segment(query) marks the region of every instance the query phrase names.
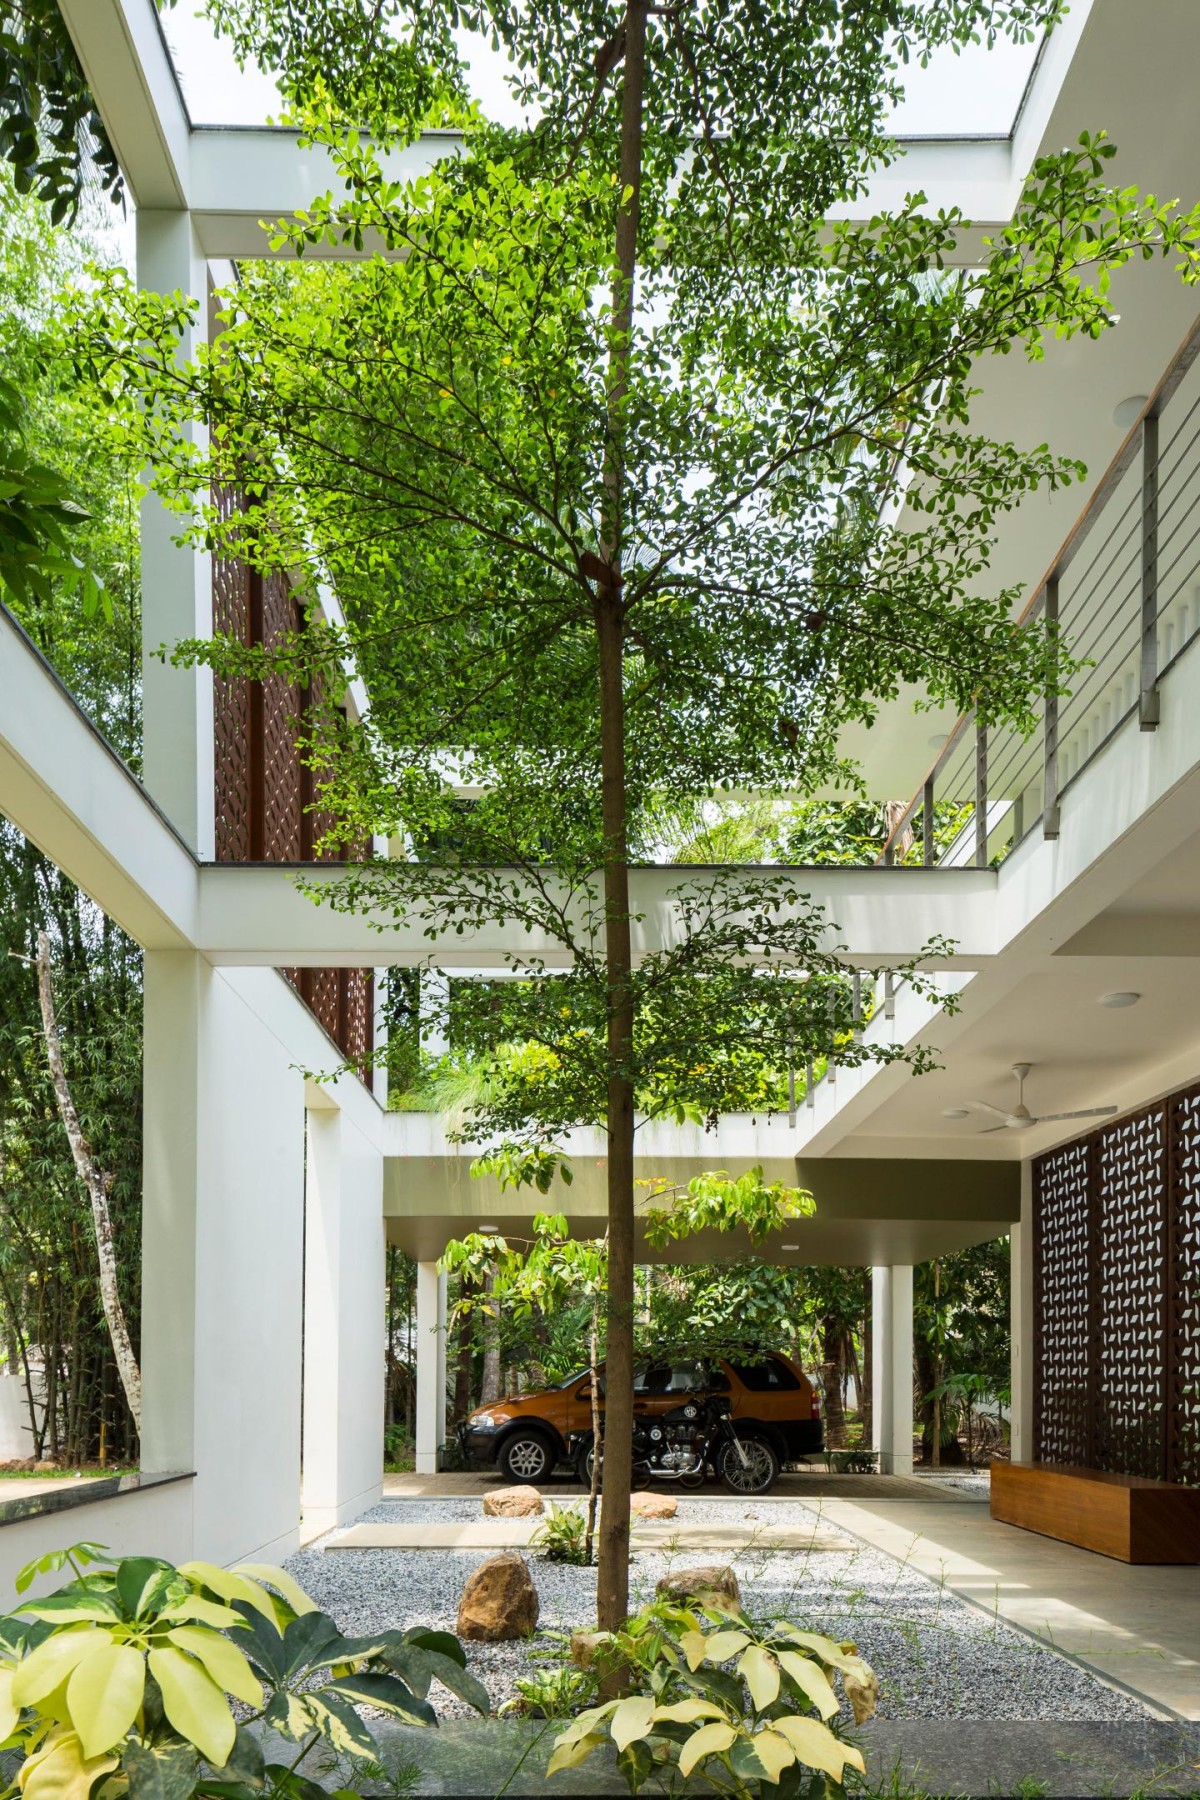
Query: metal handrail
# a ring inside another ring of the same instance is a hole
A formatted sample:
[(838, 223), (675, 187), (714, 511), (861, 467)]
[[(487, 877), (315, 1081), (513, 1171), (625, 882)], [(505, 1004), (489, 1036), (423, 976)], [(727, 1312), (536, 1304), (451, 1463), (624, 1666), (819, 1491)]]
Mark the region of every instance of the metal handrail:
[[(1133, 555), (1083, 625), (1096, 624), (1098, 637), (1107, 636), (1106, 608), (1112, 600), (1115, 617), (1120, 617), (1126, 581), (1134, 572), (1141, 598), (1136, 647), (1138, 668), (1136, 701), (1125, 707), (1064, 781), (1060, 764), (1065, 724), (1077, 725), (1088, 708), (1070, 705), (1088, 693), (1089, 682), (1065, 697), (1049, 690), (1043, 697), (1042, 746), (1042, 823), (1044, 837), (1057, 837), (1062, 789), (1095, 757), (1120, 723), (1137, 709), (1143, 730), (1154, 730), (1158, 724), (1159, 676), (1175, 657), (1160, 658), (1157, 632), (1168, 603), (1161, 601), (1160, 554), (1178, 535), (1178, 523), (1160, 544), (1158, 530), (1161, 489), (1182, 472), (1186, 483), (1189, 445), (1180, 450), (1168, 471), (1159, 449), (1159, 421), (1200, 355), (1200, 316), (1194, 322), (1054, 558), (1013, 625), (1020, 630), (1044, 612), (1050, 624), (1059, 623), (1061, 582), (1142, 452), (1142, 493), (1126, 502), (1089, 568), (1094, 570), (1115, 534), (1120, 533), (1119, 558), (1126, 554), (1125, 516), (1140, 502), (1131, 530), (1135, 541)], [(935, 864), (934, 809), (941, 778), (969, 732), (975, 734), (974, 855), (976, 865), (987, 866), (989, 859), (989, 731), (977, 724), (974, 710), (961, 714), (906, 807), (893, 824), (875, 865), (894, 866), (898, 842), (922, 813), (922, 866)], [(1192, 403), (1166, 451), (1174, 453), (1200, 402)], [(1167, 565), (1173, 571), (1200, 532), (1193, 532)], [(1098, 654), (1099, 669), (1115, 647), (1112, 638)], [(1004, 765), (1005, 774), (1014, 768), (1012, 754)], [(993, 789), (1001, 771), (992, 766)]]

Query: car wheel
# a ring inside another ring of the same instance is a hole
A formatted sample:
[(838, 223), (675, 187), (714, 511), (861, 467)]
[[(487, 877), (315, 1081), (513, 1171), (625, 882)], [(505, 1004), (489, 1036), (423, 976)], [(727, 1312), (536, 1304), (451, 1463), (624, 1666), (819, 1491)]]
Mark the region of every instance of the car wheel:
[[(774, 1450), (763, 1438), (740, 1436), (737, 1441), (723, 1444), (718, 1457), (718, 1473), (728, 1491), (741, 1495), (763, 1495), (775, 1486), (780, 1474), (780, 1462)], [(739, 1446), (745, 1457), (739, 1454)]]
[(519, 1431), (507, 1440), (498, 1458), (501, 1471), (511, 1481), (518, 1484), (534, 1484), (549, 1475), (552, 1469), (554, 1458), (545, 1438), (539, 1433), (531, 1431)]

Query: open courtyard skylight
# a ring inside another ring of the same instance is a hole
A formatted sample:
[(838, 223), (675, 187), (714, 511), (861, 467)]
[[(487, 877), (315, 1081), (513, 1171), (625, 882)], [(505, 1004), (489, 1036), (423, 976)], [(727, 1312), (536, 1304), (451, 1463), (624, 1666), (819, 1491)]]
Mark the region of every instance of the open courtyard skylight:
[[(974, 45), (957, 56), (946, 50), (935, 56), (927, 68), (913, 67), (907, 73), (905, 98), (893, 116), (894, 129), (900, 137), (1005, 138), (1012, 133), (1041, 50), (1041, 39), (1021, 46), (1002, 39), (991, 49)], [(260, 126), (280, 113), (279, 91), (271, 73), (252, 65), (240, 71), (227, 44), (217, 38), (208, 19), (196, 10), (196, 0), (184, 0), (161, 15), (176, 74), (193, 124), (238, 127)], [(517, 123), (522, 115), (504, 80), (509, 64), (482, 39), (463, 33), (462, 44), (471, 72), (471, 89), (489, 115), (505, 123)]]

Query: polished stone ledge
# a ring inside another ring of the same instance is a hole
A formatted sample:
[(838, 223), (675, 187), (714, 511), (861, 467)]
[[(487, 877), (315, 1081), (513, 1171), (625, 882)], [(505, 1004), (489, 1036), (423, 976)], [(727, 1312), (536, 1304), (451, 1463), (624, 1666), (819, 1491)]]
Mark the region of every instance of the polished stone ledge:
[(0, 1500), (0, 1527), (121, 1498), (161, 1486), (194, 1479), (191, 1471), (152, 1473), (64, 1482), (59, 1490)]

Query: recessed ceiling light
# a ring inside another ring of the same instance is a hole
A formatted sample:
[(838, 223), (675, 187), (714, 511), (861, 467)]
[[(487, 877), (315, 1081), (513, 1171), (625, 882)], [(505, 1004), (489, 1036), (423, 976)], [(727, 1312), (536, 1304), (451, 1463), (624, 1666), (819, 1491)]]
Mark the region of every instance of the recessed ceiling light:
[(798, 1251), (800, 1247), (799, 1244), (781, 1244), (780, 1249), (784, 1251)]
[(969, 1116), (969, 1109), (965, 1108), (948, 1108), (943, 1110), (942, 1116), (949, 1119), (961, 1119)]
[(1112, 416), (1114, 425), (1120, 430), (1128, 432), (1141, 414), (1147, 403), (1148, 395), (1133, 395), (1121, 401), (1114, 409)]
[(1141, 997), (1139, 993), (1122, 991), (1109, 993), (1100, 997), (1099, 1004), (1105, 1008), (1114, 1009), (1122, 1009), (1134, 1006), (1138, 1003)]
[(477, 1226), (477, 1233), (484, 1235), (499, 1235), (499, 1228), (496, 1224), (484, 1223)]

